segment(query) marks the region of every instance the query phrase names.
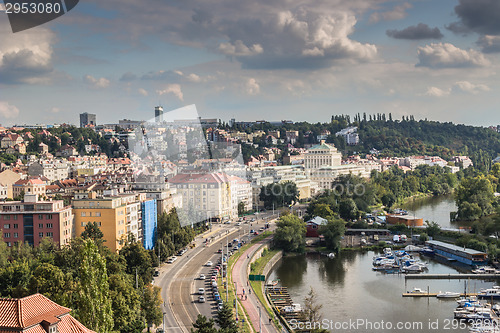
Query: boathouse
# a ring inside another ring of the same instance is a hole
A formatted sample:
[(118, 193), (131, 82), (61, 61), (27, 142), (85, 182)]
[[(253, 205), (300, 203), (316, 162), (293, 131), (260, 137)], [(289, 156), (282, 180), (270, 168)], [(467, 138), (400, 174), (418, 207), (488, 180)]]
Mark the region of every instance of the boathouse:
[(318, 237), (320, 236), (318, 232), (320, 227), (323, 225), (326, 225), (328, 221), (320, 216), (317, 216), (312, 219), (306, 222), (306, 237)]
[(461, 247), (451, 244), (439, 241), (432, 240), (426, 242), (426, 245), (434, 250), (436, 254), (456, 261), (470, 265), (487, 265), (487, 253), (463, 247)]
[(388, 214), (386, 220), (388, 224), (403, 224), (409, 227), (421, 227), (425, 224), (422, 218), (414, 217), (408, 215)]

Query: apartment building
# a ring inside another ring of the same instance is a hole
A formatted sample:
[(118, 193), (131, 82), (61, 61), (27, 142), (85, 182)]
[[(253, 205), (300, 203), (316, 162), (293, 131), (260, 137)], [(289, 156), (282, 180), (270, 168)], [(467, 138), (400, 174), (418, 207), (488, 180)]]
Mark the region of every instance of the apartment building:
[(0, 202), (0, 227), (2, 230), (4, 241), (10, 246), (17, 242), (26, 242), (33, 246), (37, 246), (43, 237), (51, 237), (55, 243), (61, 245), (67, 245), (74, 236), (74, 217), (70, 206), (64, 206), (64, 200), (39, 201), (37, 194), (25, 194), (23, 201)]

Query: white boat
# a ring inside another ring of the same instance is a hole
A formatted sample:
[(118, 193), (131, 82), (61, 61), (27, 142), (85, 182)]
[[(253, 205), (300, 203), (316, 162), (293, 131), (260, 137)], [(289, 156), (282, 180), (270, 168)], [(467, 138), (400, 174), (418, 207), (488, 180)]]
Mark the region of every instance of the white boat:
[(472, 270), (472, 273), (477, 274), (496, 274), (497, 272), (497, 270), (495, 268), (487, 266), (483, 266), (483, 267), (478, 268), (474, 270)]
[(466, 296), (468, 297), (463, 297), (458, 300), (457, 299), (458, 306), (462, 307), (466, 304), (473, 304), (477, 302), (478, 302), (478, 298), (475, 296)]
[(456, 292), (448, 292), (450, 291), (442, 292), (441, 291), (435, 296), (438, 298), (456, 298), (460, 297), (460, 293)]
[(500, 329), (497, 324), (487, 323), (474, 323), (474, 324), (470, 326), (469, 331), (471, 333), (500, 333)]
[(330, 253), (326, 256), (328, 256), (328, 258), (333, 259), (331, 258), (335, 258), (335, 253)]
[(413, 294), (427, 294), (427, 291), (424, 290), (420, 288), (414, 288), (413, 290), (408, 292), (408, 293)]

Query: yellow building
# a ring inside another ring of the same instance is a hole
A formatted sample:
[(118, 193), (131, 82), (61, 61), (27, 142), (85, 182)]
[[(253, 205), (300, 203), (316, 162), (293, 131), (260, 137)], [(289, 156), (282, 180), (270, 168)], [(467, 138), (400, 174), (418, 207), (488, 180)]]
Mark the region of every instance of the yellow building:
[(97, 198), (95, 193), (90, 193), (88, 198), (72, 200), (73, 210), (75, 218), (75, 235), (80, 236), (89, 222), (97, 222), (104, 236), (105, 241), (104, 245), (112, 251), (117, 251), (121, 249), (127, 236), (127, 230), (134, 221), (127, 221), (131, 219), (127, 211), (130, 210), (130, 204), (136, 203), (136, 195), (132, 194)]

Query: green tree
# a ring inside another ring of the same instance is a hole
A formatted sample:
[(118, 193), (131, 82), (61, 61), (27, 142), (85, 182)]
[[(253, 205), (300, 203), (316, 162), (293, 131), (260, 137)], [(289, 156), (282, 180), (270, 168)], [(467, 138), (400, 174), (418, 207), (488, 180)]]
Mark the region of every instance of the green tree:
[(141, 286), (149, 284), (152, 279), (154, 270), (152, 264), (151, 256), (149, 254), (147, 250), (145, 250), (141, 243), (136, 241), (127, 243), (120, 251), (119, 254), (125, 259), (126, 263), (126, 271), (127, 273), (135, 276), (137, 272), (141, 282)]
[(83, 242), (83, 247), (78, 259), (80, 266), (78, 273), (79, 281), (78, 288), (79, 290), (77, 298), (78, 309), (77, 313), (80, 320), (87, 327), (97, 332), (104, 333), (110, 332), (113, 328), (113, 323), (112, 300), (110, 299), (108, 278), (105, 260), (100, 254), (97, 246), (92, 239), (88, 239)]
[(346, 230), (344, 220), (330, 218), (326, 225), (320, 226), (319, 233), (324, 236), (325, 241), (327, 249), (334, 252), (339, 253), (341, 246), (340, 242)]
[(129, 332), (130, 323), (141, 322), (144, 327), (144, 323), (141, 317), (141, 304), (137, 290), (133, 286), (133, 282), (130, 275), (120, 274), (114, 274), (109, 277), (109, 283), (110, 297), (112, 301), (112, 305), (114, 322), (114, 330), (124, 333), (128, 333)]
[(439, 224), (433, 221), (432, 222), (426, 221), (426, 231), (427, 235), (431, 237), (435, 237), (439, 234), (441, 229)]
[(227, 304), (229, 303), (223, 303), (223, 304), (222, 308), (217, 311), (217, 317), (215, 320), (216, 322), (225, 333), (238, 333), (238, 328), (236, 323), (233, 317), (233, 313), (231, 307)]
[(245, 206), (244, 202), (239, 202), (238, 205), (238, 215), (240, 216), (244, 214), (245, 212)]
[(85, 225), (85, 228), (81, 235), (82, 239), (91, 239), (100, 247), (105, 240), (103, 240), (104, 235), (99, 226), (97, 222), (90, 222)]
[(161, 288), (155, 286), (147, 285), (144, 289), (141, 305), (143, 315), (148, 323), (148, 332), (151, 324), (160, 325), (162, 322), (162, 313), (161, 308), (162, 300), (160, 294)]
[(35, 269), (29, 283), (29, 289), (31, 293), (41, 293), (53, 301), (61, 305), (68, 304), (68, 298), (72, 293), (69, 287), (71, 285), (70, 278), (66, 276), (60, 268), (49, 263), (43, 263)]
[(280, 217), (280, 218), (277, 222), (277, 228), (274, 234), (273, 242), (275, 247), (282, 249), (289, 252), (295, 252), (302, 251), (305, 246), (305, 237), (306, 229), (305, 222), (298, 217), (289, 213), (288, 215)]
[(194, 329), (191, 329), (191, 333), (217, 333), (217, 329), (214, 326), (214, 320), (212, 319), (208, 319), (204, 316), (200, 314), (199, 313), (196, 321), (193, 325)]
[(9, 257), (9, 248), (8, 248), (6, 243), (3, 240), (3, 233), (0, 232), (0, 270), (7, 266)]
[[(315, 291), (311, 285), (308, 295), (304, 298), (304, 310), (302, 314), (302, 320), (312, 324), (321, 322), (322, 319), (321, 310), (323, 306), (318, 303), (317, 295)], [(329, 331), (322, 329), (313, 329), (309, 331), (312, 333), (323, 333), (323, 332), (327, 333)]]
[(458, 219), (463, 220), (473, 220), (479, 217), (489, 215), (493, 213), (494, 191), (490, 180), (483, 176), (478, 176), (473, 178), (464, 178), (458, 187), (455, 194), (455, 198), (458, 208)]

